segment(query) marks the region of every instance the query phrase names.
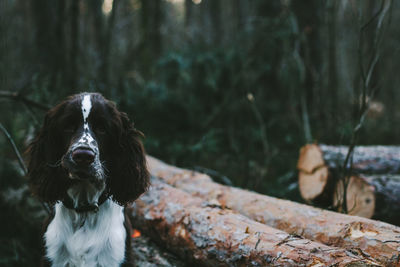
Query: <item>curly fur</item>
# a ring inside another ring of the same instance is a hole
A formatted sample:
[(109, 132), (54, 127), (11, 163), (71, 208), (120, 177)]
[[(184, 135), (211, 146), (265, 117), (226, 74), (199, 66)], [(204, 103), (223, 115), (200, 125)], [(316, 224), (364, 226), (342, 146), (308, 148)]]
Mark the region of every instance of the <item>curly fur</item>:
[[(108, 229), (103, 223), (114, 223), (119, 230), (122, 226), (127, 232), (126, 239), (130, 240), (129, 227), (130, 223), (124, 215), (118, 215), (122, 220), (113, 220), (107, 219), (107, 211), (110, 215), (118, 212), (117, 206), (124, 207), (131, 202), (137, 199), (149, 187), (149, 174), (146, 166), (145, 153), (141, 140), (142, 133), (135, 129), (126, 113), (120, 112), (113, 103), (97, 93), (72, 95), (47, 112), (43, 125), (35, 138), (28, 147), (27, 152), (29, 157), (28, 172), (30, 188), (33, 194), (42, 201), (53, 205), (57, 204), (55, 216), (50, 221), (46, 233), (46, 245), (48, 258), (56, 266), (55, 262), (60, 262), (67, 257), (72, 255), (73, 248), (69, 251), (58, 250), (71, 240), (72, 236), (80, 231), (78, 226), (73, 224), (78, 220), (81, 227), (85, 226), (92, 230), (101, 227)], [(92, 180), (73, 179), (73, 170), (69, 167), (70, 153), (76, 146), (79, 136), (83, 136), (83, 132), (93, 138), (96, 156), (96, 162), (91, 165), (96, 174)], [(81, 194), (91, 194), (85, 197), (91, 201), (96, 202), (101, 194), (105, 194), (109, 199), (100, 208), (99, 214), (92, 212), (79, 213), (64, 206), (64, 200), (69, 197), (73, 198), (75, 205), (82, 201)], [(90, 113), (83, 114), (83, 99), (86, 95), (90, 101)], [(125, 248), (125, 261), (129, 260), (128, 251), (131, 243), (127, 241), (124, 245), (115, 245)], [(58, 230), (66, 234), (62, 236), (55, 234)], [(85, 236), (77, 238), (84, 242)], [(71, 264), (79, 266), (76, 262), (67, 262)], [(81, 231), (82, 236), (86, 231)], [(93, 230), (92, 233), (100, 233)], [(86, 248), (90, 250), (89, 244)], [(103, 220), (102, 223), (96, 220)], [(71, 233), (70, 229), (75, 229)], [(51, 254), (49, 250), (51, 246)]]

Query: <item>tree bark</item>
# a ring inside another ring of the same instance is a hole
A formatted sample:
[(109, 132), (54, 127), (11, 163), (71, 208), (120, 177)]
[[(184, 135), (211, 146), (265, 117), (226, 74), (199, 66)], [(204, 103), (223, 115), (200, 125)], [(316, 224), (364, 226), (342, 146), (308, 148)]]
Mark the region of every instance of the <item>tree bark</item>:
[(352, 253), (343, 249), (331, 247), (305, 239), (296, 235), (292, 235), (256, 222), (230, 210), (220, 208), (161, 182), (153, 178), (151, 189), (134, 204), (131, 212), (135, 226), (150, 235), (153, 239), (162, 243), (172, 251), (189, 262), (203, 266), (333, 266), (381, 266), (365, 255)]
[(212, 181), (209, 176), (202, 174), (168, 165), (148, 155), (147, 160), (151, 174), (161, 178), (169, 184), (208, 201), (210, 203), (235, 210), (244, 215), (254, 220), (272, 227), (332, 246), (345, 248), (352, 251), (358, 251), (362, 254), (368, 254), (386, 266), (398, 266), (400, 262), (399, 246), (400, 242), (400, 228), (389, 224), (319, 209), (286, 200), (282, 200), (233, 187), (223, 186)]
[(158, 246), (148, 237), (142, 235), (132, 239), (132, 255), (134, 259), (134, 265), (138, 267), (144, 267), (142, 266), (150, 267), (154, 266), (173, 267), (182, 267), (186, 266), (185, 263), (180, 260), (174, 255), (170, 253)]

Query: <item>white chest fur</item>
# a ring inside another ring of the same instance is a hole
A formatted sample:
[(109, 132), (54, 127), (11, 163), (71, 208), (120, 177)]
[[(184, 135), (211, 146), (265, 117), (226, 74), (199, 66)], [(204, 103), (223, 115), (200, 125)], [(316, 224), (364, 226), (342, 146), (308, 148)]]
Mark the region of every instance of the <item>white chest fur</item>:
[(55, 216), (49, 225), (45, 234), (46, 251), (46, 255), (55, 267), (68, 266), (87, 267), (98, 266), (109, 267), (120, 266), (124, 259), (125, 249), (126, 232), (123, 224), (124, 220), (123, 208), (110, 200), (108, 200), (100, 206), (97, 213), (92, 212), (88, 213), (80, 214), (68, 209), (61, 203), (57, 203), (55, 209)]

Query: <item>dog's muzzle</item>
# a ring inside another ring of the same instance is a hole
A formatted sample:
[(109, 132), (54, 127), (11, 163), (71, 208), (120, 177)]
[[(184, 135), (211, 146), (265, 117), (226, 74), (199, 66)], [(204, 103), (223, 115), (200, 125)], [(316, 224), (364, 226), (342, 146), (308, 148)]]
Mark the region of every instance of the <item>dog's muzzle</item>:
[(86, 167), (93, 163), (95, 159), (96, 155), (94, 151), (91, 149), (87, 147), (79, 147), (72, 151), (71, 157), (74, 163), (79, 166), (82, 167)]

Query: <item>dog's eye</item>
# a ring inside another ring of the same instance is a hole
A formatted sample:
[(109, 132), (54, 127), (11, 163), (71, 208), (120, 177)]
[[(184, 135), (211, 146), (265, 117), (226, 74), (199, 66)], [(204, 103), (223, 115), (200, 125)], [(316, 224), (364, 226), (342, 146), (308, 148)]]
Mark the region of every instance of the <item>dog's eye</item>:
[(67, 126), (67, 127), (63, 129), (63, 132), (66, 134), (73, 134), (75, 131), (75, 126), (71, 125)]
[(100, 125), (99, 125), (95, 127), (95, 132), (98, 134), (102, 135), (106, 134), (106, 128), (104, 126)]

